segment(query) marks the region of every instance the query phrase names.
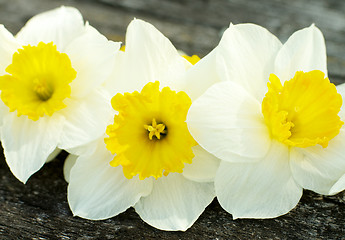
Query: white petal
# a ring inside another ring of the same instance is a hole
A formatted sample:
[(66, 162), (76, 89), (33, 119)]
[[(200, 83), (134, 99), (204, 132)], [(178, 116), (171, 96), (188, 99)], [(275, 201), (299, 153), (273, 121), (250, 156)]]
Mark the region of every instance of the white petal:
[(342, 121), (345, 121), (345, 83), (344, 83), (342, 84), (341, 84), (337, 86), (336, 85), (337, 92), (341, 95), (343, 100), (343, 105), (342, 103), (341, 109), (339, 113), (339, 115)]
[(152, 189), (152, 179), (140, 180), (136, 177), (129, 179), (125, 178), (122, 171), (122, 167), (112, 167), (109, 163), (114, 157), (106, 148), (103, 141), (99, 141), (97, 151), (90, 155), (84, 155), (79, 157), (73, 167), (70, 173), (70, 182), (68, 188), (68, 201), (73, 214), (84, 218), (96, 220), (110, 218), (124, 211), (135, 204), (141, 197), (149, 194)]
[(283, 46), (277, 55), (275, 62), (275, 72), (282, 82), (286, 80), (290, 80), (295, 75), (296, 71), (302, 71), (307, 72), (313, 70), (320, 70), (327, 75), (326, 54), (326, 49), (325, 42), (323, 36), (321, 32), (318, 28), (313, 25), (298, 31), (293, 34)]
[(302, 188), (296, 184), (291, 174), (289, 167), (289, 155), (288, 148), (284, 145), (276, 142), (272, 142), (272, 146), (266, 156), (258, 162), (252, 163), (231, 163), (221, 162), (215, 181), (216, 194), (219, 202), (224, 209), (233, 215), (233, 219), (240, 218), (273, 218), (284, 214), (288, 212), (297, 205), (302, 194)]
[(16, 37), (20, 40), (25, 44), (37, 45), (40, 41), (47, 43), (52, 42), (56, 45), (58, 50), (60, 51), (73, 39), (79, 35), (84, 31), (84, 24), (83, 19), (80, 13), (77, 9), (70, 7), (66, 7), (62, 6), (62, 7), (39, 14), (30, 19), (17, 35)]
[(103, 84), (103, 88), (107, 90), (110, 96), (115, 96), (116, 94), (120, 92), (125, 92), (128, 88), (127, 84), (128, 85), (127, 81), (125, 81), (123, 77), (125, 65), (124, 66), (125, 58), (125, 52), (121, 51), (119, 51), (116, 55), (115, 63), (112, 72), (109, 77)]
[(125, 68), (124, 70), (126, 74), (124, 81), (127, 83), (127, 89), (123, 89), (126, 91), (131, 92), (135, 90), (141, 90), (146, 83), (154, 81), (161, 81), (161, 87), (168, 86), (173, 86), (175, 80), (182, 77), (186, 71), (185, 66), (185, 59), (179, 55), (177, 51), (170, 41), (152, 25), (144, 21), (135, 19), (129, 24), (126, 35), (126, 48), (125, 52), (126, 56)]
[[(0, 126), (1, 128), (3, 124), (3, 120), (5, 116), (9, 113), (9, 108), (4, 104), (2, 100), (0, 100)], [(0, 93), (1, 95), (1, 90)], [(1, 135), (1, 130), (0, 133)]]
[(209, 203), (211, 203), (214, 197), (214, 188), (212, 183), (199, 183), (187, 180), (181, 174), (175, 173), (170, 173), (167, 177), (163, 177), (155, 181), (154, 182), (152, 193), (146, 197), (141, 198), (139, 202), (135, 206), (136, 211), (145, 222), (156, 228), (163, 230), (180, 230), (184, 231), (190, 227), (194, 223), (204, 210)]
[(177, 83), (176, 89), (185, 91), (192, 100), (192, 101), (203, 94), (210, 86), (217, 82), (221, 81), (216, 70), (217, 69), (216, 64), (216, 50), (214, 50), (203, 58), (197, 63), (188, 70), (185, 76), (179, 81)]
[(345, 182), (345, 173), (332, 187), (329, 192), (330, 195), (336, 194), (344, 190)]
[(55, 159), (59, 154), (59, 152), (60, 154), (62, 150), (58, 148), (56, 148), (48, 157), (46, 161), (47, 162), (49, 162)]
[(120, 47), (120, 42), (116, 43), (108, 40), (95, 29), (87, 24), (84, 33), (70, 43), (65, 50), (71, 60), (73, 68), (77, 71), (77, 75), (71, 84), (71, 97), (78, 97), (78, 98), (87, 96), (89, 92), (101, 85), (109, 78), (111, 73), (113, 70), (117, 53)]
[(220, 160), (213, 155), (209, 153), (205, 150), (199, 145), (192, 147), (195, 156), (193, 160), (192, 164), (185, 164), (185, 166), (183, 170), (183, 176), (190, 180), (198, 182), (213, 182), (216, 174), (217, 168), (218, 170)]
[(78, 157), (77, 155), (69, 154), (64, 163), (63, 172), (65, 180), (65, 181), (69, 183), (70, 181), (70, 173), (72, 168), (75, 164)]
[(21, 47), (20, 45), (10, 32), (2, 25), (0, 25), (0, 43), (1, 41), (0, 50), (0, 66), (1, 66), (0, 70), (0, 74), (2, 75), (7, 74), (5, 70), (7, 66), (11, 64), (13, 55), (17, 50), (17, 49)]
[(67, 149), (67, 150), (69, 154), (65, 161), (63, 171), (65, 180), (69, 183), (70, 176), (70, 172), (75, 163), (77, 158), (81, 155), (86, 156), (92, 155), (97, 150), (99, 142), (104, 141), (105, 136), (106, 134), (103, 135), (103, 136), (89, 143), (73, 148), (71, 148)]
[(290, 161), (291, 159), (291, 168), (293, 176), (295, 179), (303, 188), (311, 190), (321, 194), (334, 194), (330, 191), (333, 185), (337, 183), (337, 188), (342, 190), (345, 189), (345, 181), (341, 187), (340, 184), (336, 182), (345, 174), (345, 130), (343, 126), (338, 135), (330, 141), (328, 147), (324, 148), (318, 145), (306, 148), (294, 148), (291, 152)]
[(1, 136), (2, 145), (4, 149), (4, 153), (6, 161), (14, 175), (21, 181), (25, 183), (30, 176), (42, 167), (51, 153), (55, 150), (63, 125), (63, 117), (57, 115), (50, 117), (43, 117), (36, 121), (32, 121), (25, 116), (17, 117), (15, 113), (9, 113), (4, 119)]
[(253, 24), (240, 24), (236, 25), (232, 25), (225, 31), (217, 49), (217, 61), (218, 71), (221, 77), (225, 80), (234, 81), (241, 85), (256, 98), (261, 102), (267, 90), (267, 83), (269, 78), (269, 74), (273, 72), (274, 60), (276, 55), (281, 46), (281, 42), (273, 35), (264, 28)]
[(82, 99), (78, 99), (74, 100), (70, 99), (67, 103), (67, 107), (60, 112), (66, 117), (66, 120), (59, 144), (59, 148), (68, 150), (95, 140), (104, 134), (107, 126), (111, 121), (114, 115), (114, 113), (110, 104), (110, 97), (103, 91), (94, 91), (86, 97)]
[[(230, 81), (224, 81), (213, 85), (200, 97), (192, 103), (187, 116), (187, 123), (190, 131), (195, 140), (205, 149), (219, 158), (225, 161), (237, 161), (231, 158), (234, 154), (249, 158), (262, 158), (267, 152), (270, 145), (270, 139), (269, 132), (265, 124), (262, 116), (260, 103), (246, 92), (242, 87), (235, 83)], [(255, 159), (248, 159), (249, 162)], [(241, 162), (245, 159), (241, 157)]]
[(79, 156), (80, 155), (88, 154), (89, 155), (96, 151), (97, 147), (97, 143), (96, 145), (95, 142), (104, 141), (104, 138), (108, 136), (104, 133), (102, 136), (90, 142), (85, 144), (79, 145), (77, 147), (71, 148), (66, 149), (66, 151), (70, 154)]

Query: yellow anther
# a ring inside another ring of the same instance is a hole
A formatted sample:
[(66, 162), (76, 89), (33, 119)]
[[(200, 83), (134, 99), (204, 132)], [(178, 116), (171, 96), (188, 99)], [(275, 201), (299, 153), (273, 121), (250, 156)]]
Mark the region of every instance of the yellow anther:
[(12, 63), (6, 67), (7, 74), (0, 76), (0, 82), (1, 98), (4, 103), (9, 107), (10, 111), (16, 111), (18, 116), (23, 115), (27, 115), (29, 119), (36, 121), (41, 117), (46, 115), (51, 116), (57, 111), (66, 107), (64, 99), (70, 97), (71, 91), (70, 83), (75, 79), (76, 73), (67, 54), (58, 52), (54, 43), (45, 43), (41, 42), (36, 46), (27, 45), (13, 54), (12, 59)]
[(156, 136), (157, 139), (159, 139), (161, 138), (161, 134), (166, 134), (165, 125), (161, 123), (159, 124), (158, 125), (156, 121), (154, 117), (152, 120), (152, 125), (144, 125), (144, 128), (149, 131), (149, 139), (152, 140), (152, 137), (155, 136)]
[(130, 179), (134, 176), (139, 175), (140, 180), (151, 177), (156, 179), (174, 172), (183, 173), (184, 163), (191, 163), (194, 156), (192, 148), (197, 144), (190, 134), (185, 121), (188, 110), (191, 104), (191, 100), (185, 92), (176, 92), (167, 87), (160, 90), (158, 81), (147, 83), (140, 92), (134, 91), (133, 93), (117, 94), (113, 97), (111, 102), (113, 107), (118, 113), (114, 118), (114, 123), (107, 127), (106, 133), (109, 137), (105, 138), (106, 147), (114, 155), (114, 159), (110, 162), (110, 166), (117, 167), (121, 165), (125, 177)]

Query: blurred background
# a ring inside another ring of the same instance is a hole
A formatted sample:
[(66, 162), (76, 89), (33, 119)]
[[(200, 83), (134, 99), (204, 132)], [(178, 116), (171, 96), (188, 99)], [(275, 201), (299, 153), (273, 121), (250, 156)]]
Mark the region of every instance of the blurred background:
[(12, 33), (17, 33), (29, 18), (36, 14), (62, 5), (73, 6), (79, 9), (83, 15), (84, 19), (110, 39), (117, 41), (124, 41), (125, 32), (128, 24), (134, 17), (146, 20), (154, 25), (170, 39), (178, 49), (182, 50), (189, 54), (205, 55), (217, 45), (223, 31), (231, 23), (240, 23), (249, 22), (261, 25), (273, 33), (283, 42), (295, 31), (315, 23), (325, 35), (329, 59), (329, 71), (335, 82), (345, 76), (344, 66), (345, 58), (345, 1), (337, 0), (259, 0), (165, 0), (40, 0), (0, 0), (0, 23), (4, 24)]

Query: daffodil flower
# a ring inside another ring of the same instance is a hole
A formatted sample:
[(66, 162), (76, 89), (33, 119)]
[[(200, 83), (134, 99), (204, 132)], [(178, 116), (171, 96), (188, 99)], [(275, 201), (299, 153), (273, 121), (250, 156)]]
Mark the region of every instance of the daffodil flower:
[(107, 92), (102, 90), (101, 86), (111, 73), (120, 44), (109, 41), (86, 22), (85, 24), (79, 11), (70, 7), (62, 7), (37, 15), (30, 19), (15, 37), (1, 25), (0, 30), (0, 79), (1, 101), (0, 105), (1, 123), (1, 140), (6, 160), (13, 174), (21, 181), (25, 183), (30, 176), (41, 168), (49, 156), (56, 148), (65, 149), (73, 148), (90, 141), (99, 136), (99, 129), (103, 129), (107, 123), (104, 118), (107, 114)]
[[(140, 20), (133, 20), (127, 28), (125, 53), (120, 54), (123, 58), (121, 66), (122, 72), (112, 79), (112, 83), (107, 85), (110, 92), (114, 91), (114, 96), (111, 101), (114, 111), (109, 117), (109, 126), (103, 130), (104, 136), (92, 143), (87, 145), (78, 158), (72, 156), (67, 159), (65, 167), (65, 172), (69, 181), (68, 192), (68, 201), (73, 214), (88, 219), (105, 219), (115, 216), (132, 206), (145, 222), (157, 228), (165, 230), (185, 230), (193, 224), (206, 207), (214, 198), (214, 189), (213, 180), (219, 161), (200, 147), (196, 143), (189, 133), (185, 121), (187, 112), (191, 102), (189, 95), (195, 89), (183, 90), (186, 72), (193, 68), (191, 63), (179, 55), (177, 51), (168, 39), (150, 24)], [(114, 88), (110, 90), (112, 84)]]
[(344, 176), (345, 172), (345, 143), (344, 114), (342, 110), (342, 98), (345, 92), (343, 86), (337, 90), (327, 77), (326, 52), (323, 34), (314, 25), (296, 32), (283, 44), (264, 28), (251, 24), (230, 25), (225, 32), (219, 44), (210, 56), (206, 56), (204, 61), (213, 66), (214, 84), (199, 98), (193, 102), (187, 116), (187, 124), (192, 135), (202, 147), (222, 160), (215, 178), (216, 195), (222, 207), (236, 218), (270, 218), (279, 216), (288, 212), (297, 205), (305, 188), (321, 194), (335, 194), (345, 188)]

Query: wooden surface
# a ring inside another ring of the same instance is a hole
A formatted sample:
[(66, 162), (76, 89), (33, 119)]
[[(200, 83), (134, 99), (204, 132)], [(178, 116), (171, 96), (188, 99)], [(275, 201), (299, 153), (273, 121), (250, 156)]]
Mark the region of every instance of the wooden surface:
[[(345, 193), (332, 196), (323, 196), (306, 191), (297, 207), (287, 214), (276, 219), (258, 220), (232, 220), (231, 215), (222, 210), (216, 200), (211, 204), (193, 226), (185, 232), (166, 232), (154, 229), (143, 222), (132, 208), (116, 217), (102, 221), (91, 221), (72, 216), (66, 200), (67, 185), (63, 178), (62, 171), (63, 161), (67, 154), (63, 153), (56, 160), (47, 164), (24, 185), (14, 178), (5, 163), (2, 156), (0, 160), (0, 239), (168, 239), (345, 239)], [(321, 29), (325, 36), (328, 54), (328, 67), (330, 80), (337, 84), (345, 81), (345, 1), (338, 0), (290, 1), (279, 0), (273, 1), (265, 0), (261, 1), (253, 0), (246, 1), (234, 0), (177, 0), (173, 1), (161, 0), (79, 0), (72, 1), (42, 0), (0, 0), (0, 22), (13, 33), (17, 33), (27, 20), (37, 13), (63, 5), (75, 6), (82, 12), (84, 19), (109, 38), (118, 41), (123, 41), (127, 24), (135, 17), (151, 22), (173, 42), (176, 47), (190, 54), (205, 55), (216, 46), (223, 31), (230, 23), (254, 22), (267, 28), (284, 42), (295, 31), (314, 23)]]

